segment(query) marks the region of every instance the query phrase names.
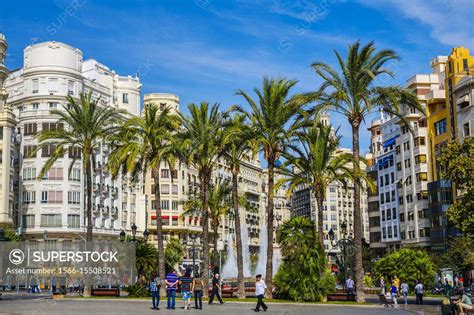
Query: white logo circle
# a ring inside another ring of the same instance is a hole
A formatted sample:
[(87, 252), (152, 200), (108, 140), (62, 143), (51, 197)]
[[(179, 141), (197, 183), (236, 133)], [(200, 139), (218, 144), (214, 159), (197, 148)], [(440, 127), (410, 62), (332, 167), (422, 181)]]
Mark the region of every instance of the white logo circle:
[(10, 262), (16, 265), (17, 265), (21, 264), (24, 260), (25, 256), (22, 250), (18, 249), (15, 249), (10, 252), (9, 257)]

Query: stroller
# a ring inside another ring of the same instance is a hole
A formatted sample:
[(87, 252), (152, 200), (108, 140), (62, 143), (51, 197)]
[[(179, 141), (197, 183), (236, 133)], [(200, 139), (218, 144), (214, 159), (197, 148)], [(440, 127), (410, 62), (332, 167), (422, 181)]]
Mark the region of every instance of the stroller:
[(394, 303), (392, 298), (390, 294), (390, 293), (385, 294), (387, 295), (381, 294), (379, 295), (380, 303), (380, 305), (383, 305), (385, 307), (394, 307)]

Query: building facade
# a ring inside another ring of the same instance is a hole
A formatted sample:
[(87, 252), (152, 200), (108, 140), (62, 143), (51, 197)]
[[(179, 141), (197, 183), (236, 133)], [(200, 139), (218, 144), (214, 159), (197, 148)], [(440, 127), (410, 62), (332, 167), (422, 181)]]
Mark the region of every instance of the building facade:
[(15, 175), (14, 171), (16, 166), (15, 153), (16, 134), (15, 133), (16, 121), (15, 116), (11, 108), (7, 102), (8, 93), (4, 87), (5, 81), (9, 73), (8, 69), (5, 66), (5, 59), (7, 47), (6, 37), (0, 33), (0, 240), (4, 238), (4, 231), (5, 227), (12, 227), (15, 219), (15, 209), (17, 206), (15, 200), (14, 179)]
[[(16, 155), (18, 163), (15, 181), (18, 185), (18, 195), (15, 224), (26, 239), (32, 240), (36, 239), (69, 240), (84, 237), (86, 230), (85, 195), (85, 183), (80, 151), (71, 147), (63, 158), (58, 159), (41, 180), (37, 178), (43, 166), (55, 149), (51, 144), (33, 155), (38, 143), (35, 137), (41, 130), (51, 130), (69, 127), (58, 123), (58, 118), (50, 110), (61, 110), (68, 106), (65, 96), (71, 96), (78, 102), (80, 93), (92, 93), (93, 98), (98, 100), (100, 105), (124, 109), (133, 114), (139, 114), (141, 84), (137, 78), (119, 76), (107, 67), (92, 59), (84, 61), (82, 52), (78, 49), (59, 42), (46, 42), (29, 46), (24, 49), (24, 64), (22, 68), (12, 72), (6, 80), (5, 87), (8, 93), (7, 102), (16, 115), (17, 131)], [(96, 162), (93, 174), (93, 215), (94, 237), (110, 239), (117, 238), (121, 230), (129, 231), (133, 222), (143, 231), (145, 218), (139, 213), (138, 204), (140, 190), (135, 186), (130, 185), (126, 177), (119, 176), (115, 181), (105, 167), (110, 149), (109, 145), (103, 144), (94, 153)], [(68, 167), (76, 159), (69, 172)]]

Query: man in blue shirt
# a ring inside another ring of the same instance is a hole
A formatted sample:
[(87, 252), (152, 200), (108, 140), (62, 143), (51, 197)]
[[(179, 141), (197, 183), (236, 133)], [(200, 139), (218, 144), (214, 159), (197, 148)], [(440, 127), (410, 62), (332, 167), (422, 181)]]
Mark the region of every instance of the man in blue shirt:
[(167, 309), (175, 309), (175, 299), (177, 286), (179, 279), (179, 278), (176, 274), (174, 268), (168, 275), (167, 273), (165, 280), (167, 292)]
[(152, 298), (152, 308), (155, 309), (159, 310), (160, 295), (159, 293), (161, 285), (161, 280), (155, 275), (154, 274), (150, 282), (150, 290)]

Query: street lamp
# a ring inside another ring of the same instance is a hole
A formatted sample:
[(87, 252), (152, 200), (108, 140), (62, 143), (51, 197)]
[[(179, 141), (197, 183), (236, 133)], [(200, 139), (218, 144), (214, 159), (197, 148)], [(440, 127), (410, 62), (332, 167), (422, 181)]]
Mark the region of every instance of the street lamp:
[(192, 276), (195, 277), (196, 268), (195, 263), (195, 244), (196, 234), (191, 234), (190, 236), (192, 240), (192, 253), (193, 265)]
[(143, 233), (143, 235), (145, 243), (147, 243), (148, 237), (150, 233), (149, 233), (148, 229), (145, 229)]
[(132, 235), (132, 240), (135, 241), (136, 231), (137, 233), (137, 227), (135, 223), (133, 223), (131, 227)]
[[(345, 221), (340, 224), (341, 234), (342, 232), (343, 237), (334, 244), (335, 237), (335, 233), (331, 228), (328, 233), (329, 238), (331, 243), (331, 247), (338, 247), (342, 250), (342, 254), (340, 258), (341, 266), (344, 270), (344, 288), (345, 286), (345, 281), (347, 278), (347, 273), (349, 257), (354, 254), (354, 247), (353, 240), (349, 238), (346, 238), (347, 234), (347, 224)], [(347, 251), (350, 250), (349, 256)], [(337, 257), (337, 254), (333, 255)]]
[(328, 233), (329, 239), (331, 243), (331, 247), (333, 244), (333, 243), (335, 235), (334, 231), (331, 229), (333, 228), (331, 228)]
[(344, 235), (344, 239), (346, 237), (347, 233), (347, 224), (344, 220), (340, 225), (342, 234)]
[(119, 235), (120, 235), (120, 240), (122, 243), (125, 239), (126, 234), (124, 230), (122, 229)]
[(46, 230), (44, 230), (43, 235), (43, 239), (45, 242), (48, 238), (48, 231)]

